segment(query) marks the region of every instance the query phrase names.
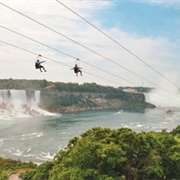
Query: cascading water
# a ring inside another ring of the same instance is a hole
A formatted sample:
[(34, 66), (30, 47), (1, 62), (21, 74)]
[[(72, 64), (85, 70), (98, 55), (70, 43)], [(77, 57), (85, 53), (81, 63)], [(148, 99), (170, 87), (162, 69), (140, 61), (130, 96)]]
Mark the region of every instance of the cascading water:
[(151, 92), (147, 93), (144, 93), (146, 102), (148, 102), (155, 105), (157, 107), (167, 108), (170, 107), (180, 107), (180, 95), (179, 90), (175, 87), (173, 87), (169, 85), (169, 87), (166, 83), (164, 87), (162, 82), (161, 88), (162, 86), (161, 90), (160, 88), (153, 89)]
[(5, 119), (3, 118), (14, 117), (25, 117), (36, 116), (45, 115), (49, 115), (51, 114), (46, 111), (42, 110), (38, 105), (40, 101), (41, 93), (40, 91), (35, 91), (17, 90), (0, 90), (0, 118)]
[[(180, 106), (180, 92), (179, 88), (178, 88), (173, 84), (169, 82), (164, 78), (160, 78), (162, 79), (159, 79), (158, 87), (157, 87), (150, 92), (149, 93), (145, 93), (146, 102), (148, 102), (155, 105), (156, 107), (169, 108), (171, 109), (172, 107), (175, 108), (179, 108)], [(179, 78), (176, 73), (172, 73), (174, 72), (167, 74), (166, 72), (166, 77), (168, 77), (173, 82), (179, 82)]]
[(41, 94), (40, 93), (42, 92), (38, 91), (35, 91), (35, 101), (37, 105), (40, 101)]

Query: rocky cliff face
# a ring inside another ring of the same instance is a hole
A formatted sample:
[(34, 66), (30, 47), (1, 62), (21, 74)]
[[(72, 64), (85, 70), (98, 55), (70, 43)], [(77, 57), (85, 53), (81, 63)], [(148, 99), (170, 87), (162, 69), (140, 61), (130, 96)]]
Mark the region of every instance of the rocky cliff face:
[(42, 108), (52, 112), (69, 112), (80, 111), (91, 110), (112, 109), (137, 109), (154, 108), (155, 106), (151, 104), (145, 102), (145, 98), (143, 94), (137, 93), (131, 93), (115, 94), (97, 93), (75, 92), (69, 92), (63, 91), (59, 92), (55, 91), (42, 91), (41, 94), (41, 98), (40, 105)]

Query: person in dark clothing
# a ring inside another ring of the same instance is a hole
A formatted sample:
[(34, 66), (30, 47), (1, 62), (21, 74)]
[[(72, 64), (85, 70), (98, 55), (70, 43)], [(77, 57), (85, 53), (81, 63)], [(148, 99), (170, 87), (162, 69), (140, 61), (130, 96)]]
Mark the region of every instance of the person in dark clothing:
[(46, 62), (44, 61), (39, 61), (38, 58), (35, 64), (36, 69), (40, 69), (41, 73), (43, 68), (44, 72), (46, 72), (46, 69), (44, 68), (45, 67), (40, 64)]
[(79, 72), (82, 77), (82, 70), (81, 69), (83, 68), (78, 67), (78, 65), (76, 63), (75, 65), (72, 69), (74, 70), (74, 74), (75, 72), (77, 77)]

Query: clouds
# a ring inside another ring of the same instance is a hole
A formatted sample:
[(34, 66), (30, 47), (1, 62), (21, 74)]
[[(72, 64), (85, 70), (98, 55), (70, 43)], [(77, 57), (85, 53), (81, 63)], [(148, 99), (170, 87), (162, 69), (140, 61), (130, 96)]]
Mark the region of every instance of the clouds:
[[(118, 77), (125, 78), (136, 83), (137, 85), (141, 85), (144, 80), (134, 74), (137, 74), (155, 83), (161, 78), (154, 72), (125, 49), (119, 46), (115, 43), (71, 12), (55, 1), (35, 1), (30, 0), (13, 2), (15, 1), (0, 1), (35, 20), (35, 22), (1, 5), (0, 6), (0, 24), (42, 43), (38, 43), (8, 31), (0, 27), (0, 33), (4, 35), (0, 39), (38, 54), (56, 60), (52, 61), (47, 59), (44, 65), (48, 71), (47, 73), (39, 73), (34, 67), (34, 62), (37, 57), (37, 55), (23, 51), (19, 49), (0, 43), (0, 54), (1, 58), (0, 65), (0, 78), (6, 78), (46, 79), (51, 81), (74, 82), (80, 83), (87, 82), (95, 82), (100, 84), (116, 86), (121, 85), (127, 86), (132, 84)], [(90, 21), (123, 45), (123, 46), (146, 62), (164, 73), (172, 70), (168, 67), (172, 68), (178, 65), (177, 61), (177, 53), (174, 48), (168, 37), (158, 36), (146, 36), (136, 32), (128, 31), (118, 26), (105, 26), (104, 21), (108, 20), (105, 14), (103, 20), (100, 14), (105, 12), (109, 9), (113, 9), (117, 11), (117, 1), (82, 1), (62, 1), (69, 7)], [(80, 66), (83, 66), (84, 76), (77, 78), (70, 69), (69, 67), (73, 66), (76, 58), (82, 59)], [(172, 65), (169, 59), (171, 58), (177, 64)], [(144, 82), (145, 85), (154, 86), (148, 82)], [(110, 80), (107, 81), (97, 77), (99, 76)], [(89, 63), (97, 67), (96, 69), (86, 63)], [(106, 73), (100, 70), (100, 67), (109, 73)], [(67, 56), (59, 52), (59, 51), (67, 53)], [(64, 66), (58, 62), (64, 63), (68, 66)], [(96, 76), (92, 76), (87, 73), (93, 73)], [(117, 75), (117, 77), (111, 75), (110, 73)], [(112, 18), (111, 21), (118, 20)], [(114, 85), (113, 81), (117, 82)], [(117, 62), (120, 66), (116, 65)], [(53, 48), (48, 48), (48, 46)]]
[(179, 6), (180, 8), (180, 2), (177, 0), (147, 0), (145, 1), (141, 0), (143, 1), (138, 1), (144, 3), (149, 3), (157, 5), (161, 5), (165, 6), (169, 5), (170, 6)]

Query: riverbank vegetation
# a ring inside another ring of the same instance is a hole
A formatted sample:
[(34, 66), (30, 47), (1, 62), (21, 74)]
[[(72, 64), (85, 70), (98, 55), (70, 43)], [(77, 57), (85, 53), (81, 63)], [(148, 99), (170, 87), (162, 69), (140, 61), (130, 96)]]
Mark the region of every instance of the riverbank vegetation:
[(3, 163), (10, 160), (5, 160), (1, 159), (0, 174), (0, 179), (5, 180), (7, 173), (19, 171), (21, 166), (21, 178), (24, 180), (59, 180), (63, 179), (84, 180), (112, 180), (116, 179), (123, 180), (139, 180), (137, 179), (146, 180), (148, 179), (153, 180), (159, 180), (180, 179), (180, 126), (178, 126), (170, 132), (164, 130), (160, 132), (142, 132), (138, 133), (128, 128), (121, 128), (113, 130), (106, 128), (101, 128), (99, 127), (90, 129), (79, 136), (81, 137), (75, 137), (71, 139), (65, 149), (59, 151), (52, 161), (45, 162), (38, 166), (30, 163), (28, 169), (27, 165), (20, 162), (10, 161), (12, 163)]

